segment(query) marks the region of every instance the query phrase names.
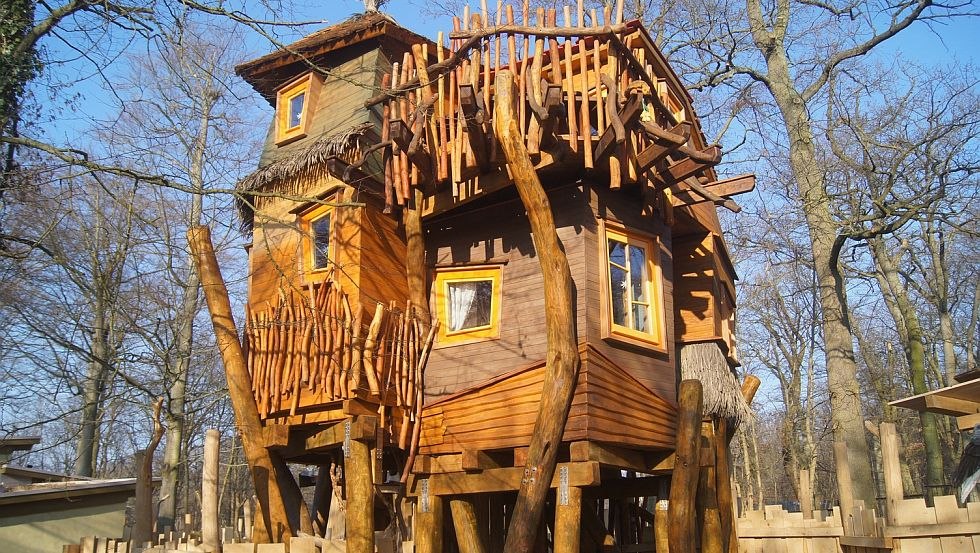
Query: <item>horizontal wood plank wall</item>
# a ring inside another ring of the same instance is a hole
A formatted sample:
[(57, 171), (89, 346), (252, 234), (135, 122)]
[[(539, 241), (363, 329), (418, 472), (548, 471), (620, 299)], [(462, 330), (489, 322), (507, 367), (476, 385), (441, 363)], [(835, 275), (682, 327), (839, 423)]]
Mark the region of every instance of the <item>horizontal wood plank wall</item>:
[[(544, 370), (542, 362), (498, 377), (482, 385), (445, 398), (424, 408), (420, 452), (424, 454), (458, 453), (465, 449), (499, 449), (528, 446), (539, 404)], [(592, 347), (583, 347), (581, 368), (563, 439), (567, 441), (587, 439), (613, 445), (644, 449), (673, 449), (676, 439), (676, 408), (665, 399), (656, 395)]]
[[(334, 53), (321, 63), (330, 69), (330, 74), (325, 79), (319, 95), (318, 103), (306, 137), (281, 146), (275, 145), (275, 128), (270, 126), (258, 167), (263, 167), (279, 159), (305, 150), (320, 137), (333, 135), (370, 120), (372, 112), (363, 108), (363, 102), (375, 94), (380, 82), (378, 71), (378, 43), (373, 40)], [(308, 69), (304, 66), (297, 66), (294, 78)], [(282, 82), (287, 82), (291, 77)]]
[(406, 253), (406, 240), (403, 229), (396, 221), (392, 215), (383, 214), (379, 208), (365, 208), (359, 210), (361, 235), (358, 262), (359, 267), (358, 300), (362, 308), (362, 319), (367, 325), (378, 302), (387, 303), (395, 300), (403, 309), (408, 296), (408, 290), (405, 261)]
[[(546, 350), (544, 299), (539, 262), (534, 252), (527, 219), (519, 200), (513, 199), (505, 202), (426, 224), (427, 261), (437, 265), (499, 263), (503, 261), (500, 332), (499, 338), (444, 347), (435, 346), (430, 356), (426, 370), (426, 394), (431, 397), (447, 395), (545, 358)], [(583, 222), (590, 219), (584, 195), (578, 187), (566, 186), (549, 192), (559, 237), (563, 244), (575, 284), (584, 282), (585, 256), (582, 236)], [(584, 339), (585, 320), (589, 298), (579, 290), (576, 316), (580, 342)]]
[(682, 342), (717, 340), (724, 344), (730, 359), (735, 360), (733, 353), (734, 329), (734, 286), (733, 277), (724, 258), (726, 254), (718, 236), (710, 234), (692, 235), (676, 240), (674, 245), (675, 259), (674, 277), (675, 283), (675, 324), (678, 340)]
[(663, 303), (666, 337), (666, 353), (631, 346), (602, 338), (602, 317), (609, 317), (601, 310), (601, 296), (605, 280), (605, 261), (596, 223), (586, 226), (584, 246), (586, 274), (583, 287), (588, 297), (588, 342), (609, 359), (658, 395), (672, 402), (676, 399), (676, 370), (674, 362), (673, 279), (673, 256), (670, 230), (663, 222), (659, 215), (642, 214), (643, 203), (638, 194), (627, 191), (612, 191), (602, 186), (591, 187), (590, 202), (594, 217), (623, 224), (628, 228), (658, 237), (660, 244), (660, 265), (662, 278)]

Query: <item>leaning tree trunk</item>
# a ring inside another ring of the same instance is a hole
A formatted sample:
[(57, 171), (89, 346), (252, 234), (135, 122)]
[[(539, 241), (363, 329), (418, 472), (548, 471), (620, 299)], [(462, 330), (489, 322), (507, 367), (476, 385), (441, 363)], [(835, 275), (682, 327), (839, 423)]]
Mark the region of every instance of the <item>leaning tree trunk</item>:
[(580, 363), (573, 311), (574, 299), (570, 269), (561, 243), (557, 235), (550, 205), (521, 137), (515, 117), (514, 95), (515, 83), (511, 71), (498, 72), (495, 81), (495, 99), (494, 116), (495, 132), (517, 189), (528, 215), (534, 246), (541, 268), (545, 298), (547, 341), (547, 361), (539, 408), (524, 470), (537, 475), (522, 481), (506, 538), (504, 550), (510, 552), (527, 552), (533, 550), (543, 509), (555, 470), (558, 451), (572, 399)]

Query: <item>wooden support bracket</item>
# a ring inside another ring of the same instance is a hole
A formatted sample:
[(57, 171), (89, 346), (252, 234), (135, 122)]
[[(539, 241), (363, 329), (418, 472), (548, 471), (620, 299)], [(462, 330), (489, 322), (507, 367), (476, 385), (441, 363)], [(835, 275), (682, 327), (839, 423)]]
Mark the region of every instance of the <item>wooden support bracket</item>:
[(594, 153), (595, 159), (598, 160), (614, 151), (613, 145), (617, 144), (622, 144), (626, 138), (625, 133), (620, 137), (616, 131), (617, 121), (621, 123), (623, 127), (629, 127), (638, 119), (642, 111), (642, 96), (638, 94), (632, 94), (623, 107), (617, 112), (610, 112), (608, 116), (610, 124), (603, 133), (599, 140)]
[[(525, 476), (525, 469), (520, 467), (509, 467), (483, 470), (477, 473), (453, 473), (433, 474), (428, 479), (428, 494), (438, 496), (479, 493), (488, 493), (518, 490)], [(568, 468), (568, 485), (582, 487), (595, 486), (601, 483), (599, 462), (572, 462), (559, 464), (550, 483), (550, 488), (557, 488), (560, 482), (560, 468), (564, 466)], [(408, 495), (417, 496), (420, 492), (413, 486), (408, 490)]]
[(654, 143), (637, 154), (637, 169), (640, 173), (644, 172), (655, 164), (661, 161), (688, 141), (690, 137), (692, 126), (691, 122), (683, 122), (668, 130), (662, 129), (653, 122), (641, 122), (641, 126)]
[(488, 142), (483, 126), (483, 122), (485, 115), (485, 110), (482, 104), (482, 95), (477, 94), (473, 85), (468, 84), (459, 86), (459, 94), (460, 108), (465, 121), (467, 136), (478, 165), (483, 172), (489, 171), (490, 167), (489, 160), (486, 149)]
[[(703, 189), (720, 198), (726, 198), (730, 196), (746, 193), (754, 190), (756, 182), (755, 175), (746, 174), (702, 185)], [(692, 205), (712, 200), (693, 190), (687, 185), (688, 181), (676, 184), (670, 188), (672, 194), (674, 206)]]

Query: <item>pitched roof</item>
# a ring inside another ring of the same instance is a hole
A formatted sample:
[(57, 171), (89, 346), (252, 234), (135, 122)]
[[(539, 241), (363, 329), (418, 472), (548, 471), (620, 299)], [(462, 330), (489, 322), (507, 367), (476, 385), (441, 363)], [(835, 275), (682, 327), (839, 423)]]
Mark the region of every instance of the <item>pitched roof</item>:
[(357, 14), (342, 22), (319, 30), (275, 51), (250, 61), (235, 66), (236, 73), (249, 83), (259, 92), (266, 96), (270, 93), (267, 78), (269, 74), (292, 64), (310, 61), (334, 51), (374, 38), (390, 39), (407, 45), (431, 41), (400, 26), (389, 16), (380, 12), (369, 12), (361, 14)]

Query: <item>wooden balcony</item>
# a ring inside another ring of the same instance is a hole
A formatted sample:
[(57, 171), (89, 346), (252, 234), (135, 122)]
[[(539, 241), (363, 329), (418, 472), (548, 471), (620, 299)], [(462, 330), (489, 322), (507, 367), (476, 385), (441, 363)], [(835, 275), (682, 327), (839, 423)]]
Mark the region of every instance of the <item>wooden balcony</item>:
[(398, 418), (396, 436), (404, 435), (418, 417), (422, 399), (421, 380), (436, 327), (419, 317), (411, 305), (378, 304), (371, 320), (362, 320), (361, 312), (352, 309), (347, 294), (331, 279), (315, 287), (281, 295), (278, 302), (248, 313), (245, 335), (247, 365), (251, 379), (251, 388), (262, 420), (267, 424), (299, 425), (343, 420), (349, 413), (351, 400), (383, 417)]
[(516, 77), (522, 136), (539, 172), (555, 169), (590, 172), (598, 178), (607, 175), (610, 188), (638, 185), (670, 206), (709, 202), (738, 209), (726, 196), (751, 189), (752, 179), (718, 183), (712, 168), (722, 159), (719, 147), (705, 143), (686, 92), (639, 22), (613, 22), (608, 11), (602, 23), (594, 10), (588, 18), (580, 8), (575, 23), (566, 10), (563, 26), (556, 26), (556, 11), (538, 10), (531, 27), (529, 13), (517, 25), (509, 5), (490, 27), (485, 13), (455, 19), (448, 49), (419, 43), (382, 79), (386, 90), (365, 104), (382, 112), (381, 143), (371, 150), (382, 149), (386, 205), (406, 205), (417, 188), (423, 192), (423, 213), (436, 213), (511, 184), (493, 130), (494, 79), (497, 72), (507, 69)]

